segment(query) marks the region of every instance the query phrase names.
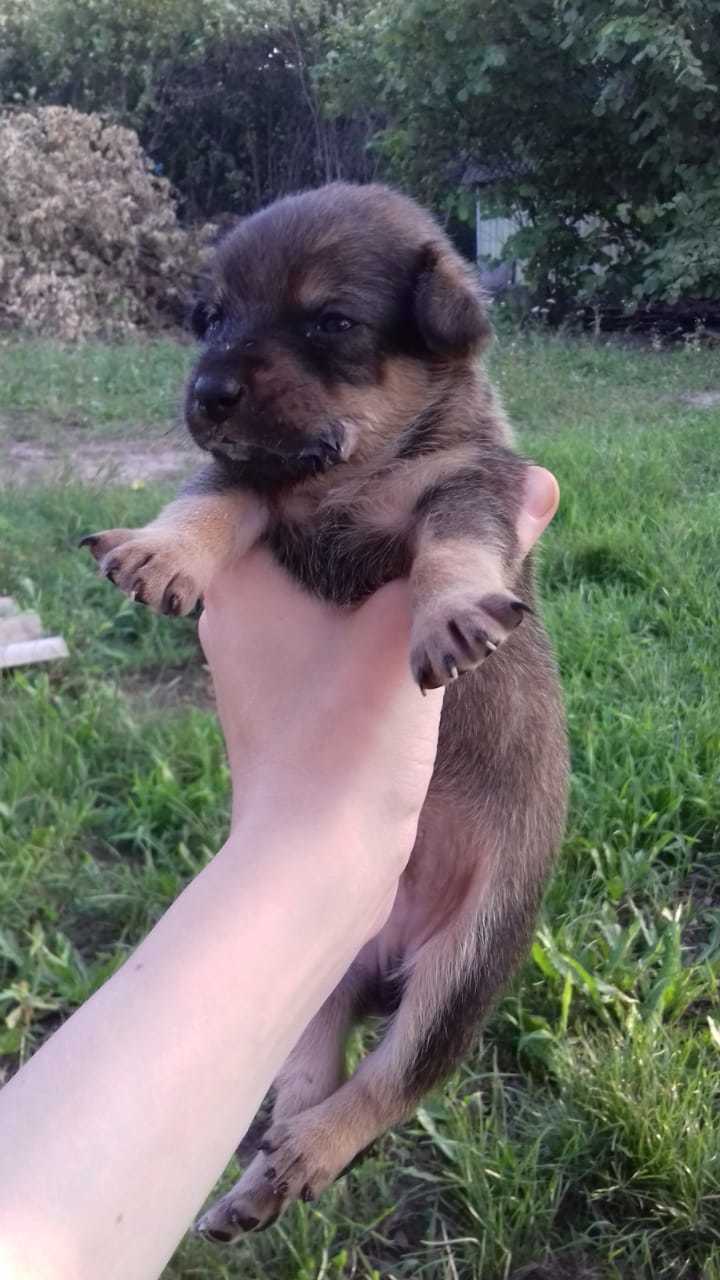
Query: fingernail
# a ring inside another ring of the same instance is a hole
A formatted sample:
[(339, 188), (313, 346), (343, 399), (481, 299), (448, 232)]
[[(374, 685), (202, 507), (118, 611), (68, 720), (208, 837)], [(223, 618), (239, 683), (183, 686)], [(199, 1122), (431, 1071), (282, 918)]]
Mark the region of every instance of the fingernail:
[(531, 467), (528, 472), (526, 481), (525, 502), (525, 508), (529, 514), (539, 519), (545, 517), (555, 504), (557, 499), (557, 483), (553, 475), (544, 468), (536, 467)]

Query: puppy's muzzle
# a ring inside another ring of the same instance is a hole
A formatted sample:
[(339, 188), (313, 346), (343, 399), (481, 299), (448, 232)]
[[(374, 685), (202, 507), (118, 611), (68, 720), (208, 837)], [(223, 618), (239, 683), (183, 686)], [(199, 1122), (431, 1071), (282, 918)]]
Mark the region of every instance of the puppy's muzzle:
[(193, 390), (194, 399), (199, 410), (213, 423), (217, 425), (225, 421), (244, 395), (246, 390), (241, 382), (230, 374), (216, 373), (204, 373), (196, 379)]
[(338, 424), (308, 439), (299, 447), (295, 441), (287, 441), (285, 447), (269, 448), (259, 444), (234, 445), (229, 441), (222, 438), (214, 451), (244, 465), (247, 475), (272, 487), (273, 480), (279, 484), (297, 482), (325, 472), (344, 460), (342, 427)]

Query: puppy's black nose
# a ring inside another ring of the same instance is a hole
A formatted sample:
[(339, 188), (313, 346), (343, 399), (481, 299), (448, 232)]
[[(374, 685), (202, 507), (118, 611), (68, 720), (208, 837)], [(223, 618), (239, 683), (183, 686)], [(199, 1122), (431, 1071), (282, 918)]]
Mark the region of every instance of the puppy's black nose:
[(234, 406), (242, 396), (244, 389), (239, 380), (231, 375), (219, 373), (205, 373), (198, 376), (193, 388), (195, 398), (201, 408), (213, 422), (219, 423), (225, 420)]

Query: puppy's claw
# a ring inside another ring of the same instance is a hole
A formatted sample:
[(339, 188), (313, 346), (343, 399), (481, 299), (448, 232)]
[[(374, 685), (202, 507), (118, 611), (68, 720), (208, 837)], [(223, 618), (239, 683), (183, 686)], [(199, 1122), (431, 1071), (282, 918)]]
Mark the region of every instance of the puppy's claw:
[(194, 1224), (194, 1233), (213, 1243), (227, 1244), (232, 1243), (245, 1233), (263, 1231), (272, 1225), (279, 1215), (278, 1204), (270, 1189), (264, 1190), (260, 1200), (253, 1200), (253, 1194), (237, 1196), (237, 1188), (209, 1208)]
[(487, 614), (504, 630), (508, 632), (514, 630), (522, 621), (525, 614), (533, 612), (530, 606), (518, 598), (498, 593), (491, 593), (481, 598), (478, 602), (478, 606)]
[(198, 1226), (196, 1229), (197, 1234), (201, 1235), (205, 1238), (215, 1243), (232, 1243), (233, 1235), (229, 1232), (208, 1228), (204, 1229)]
[(168, 588), (164, 593), (161, 606), (161, 612), (168, 616), (178, 616), (181, 610), (181, 601), (178, 595), (172, 590)]
[(242, 1232), (250, 1232), (256, 1229), (259, 1225), (259, 1218), (252, 1216), (242, 1216), (237, 1213), (233, 1215), (233, 1222)]
[(135, 534), (134, 530), (121, 528), (84, 535), (78, 542), (78, 547), (83, 548), (87, 547), (90, 551), (97, 563), (102, 564), (103, 560), (124, 543), (134, 538)]

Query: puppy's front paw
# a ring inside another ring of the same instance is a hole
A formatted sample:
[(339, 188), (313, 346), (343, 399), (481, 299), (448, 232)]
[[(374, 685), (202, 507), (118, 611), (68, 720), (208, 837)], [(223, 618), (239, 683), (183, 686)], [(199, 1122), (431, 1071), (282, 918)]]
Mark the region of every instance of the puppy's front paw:
[(89, 547), (103, 574), (133, 599), (165, 614), (178, 616), (190, 613), (196, 604), (202, 592), (202, 587), (188, 569), (181, 549), (167, 536), (149, 529), (115, 529), (84, 537), (79, 545)]
[(472, 601), (449, 598), (444, 602), (436, 602), (428, 612), (420, 611), (413, 621), (411, 648), (411, 667), (415, 679), (422, 691), (446, 685), (461, 675), (476, 668), (487, 657), (496, 650), (521, 622), (526, 613), (531, 611), (525, 603), (511, 594), (491, 593)]

